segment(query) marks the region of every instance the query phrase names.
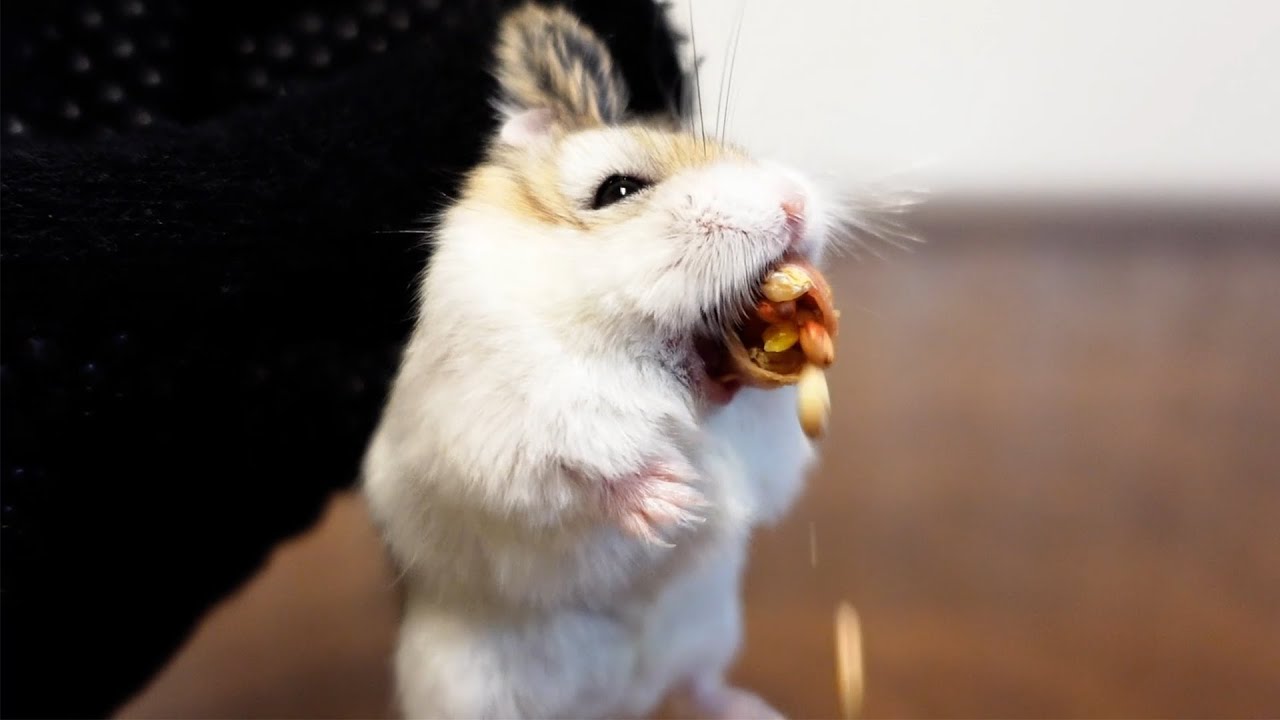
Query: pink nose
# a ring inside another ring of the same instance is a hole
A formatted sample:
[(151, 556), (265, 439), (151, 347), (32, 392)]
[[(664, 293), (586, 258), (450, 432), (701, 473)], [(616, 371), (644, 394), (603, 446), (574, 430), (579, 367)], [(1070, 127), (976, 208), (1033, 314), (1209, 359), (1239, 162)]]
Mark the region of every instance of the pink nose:
[(781, 206), (789, 221), (796, 222), (803, 221), (805, 209), (805, 200), (802, 194), (792, 194), (782, 201)]

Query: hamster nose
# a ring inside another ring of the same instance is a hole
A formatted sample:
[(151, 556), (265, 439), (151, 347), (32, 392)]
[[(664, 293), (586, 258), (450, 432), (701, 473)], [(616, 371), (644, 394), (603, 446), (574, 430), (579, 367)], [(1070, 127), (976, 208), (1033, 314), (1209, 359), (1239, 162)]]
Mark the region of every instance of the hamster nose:
[(781, 203), (781, 207), (789, 222), (802, 222), (804, 219), (804, 214), (806, 205), (804, 196), (798, 193), (794, 193), (785, 198)]

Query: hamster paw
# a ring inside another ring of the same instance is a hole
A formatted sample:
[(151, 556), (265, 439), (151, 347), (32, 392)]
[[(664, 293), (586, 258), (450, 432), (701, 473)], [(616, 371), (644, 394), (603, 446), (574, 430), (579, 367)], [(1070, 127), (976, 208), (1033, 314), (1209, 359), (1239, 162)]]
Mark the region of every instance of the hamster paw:
[(666, 527), (682, 527), (702, 522), (703, 518), (697, 512), (708, 505), (701, 493), (689, 484), (690, 474), (668, 463), (654, 462), (638, 473), (620, 478), (606, 484), (605, 493), (605, 512), (628, 534), (657, 545), (672, 546), (658, 534), (660, 529)]

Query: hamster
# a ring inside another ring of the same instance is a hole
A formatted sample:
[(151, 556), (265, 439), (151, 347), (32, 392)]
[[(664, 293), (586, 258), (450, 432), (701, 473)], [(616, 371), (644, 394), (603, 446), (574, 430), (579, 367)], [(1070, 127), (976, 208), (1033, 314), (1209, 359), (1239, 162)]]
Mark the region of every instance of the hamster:
[(644, 717), (669, 700), (687, 716), (742, 718), (781, 716), (765, 700), (724, 680), (741, 644), (740, 578), (752, 529), (785, 514), (816, 456), (796, 421), (794, 387), (766, 390), (716, 384), (706, 375), (706, 349), (754, 298), (764, 275), (790, 254), (821, 263), (831, 224), (823, 198), (805, 175), (749, 156), (740, 148), (684, 130), (674, 118), (628, 117), (627, 90), (602, 40), (566, 10), (527, 5), (504, 16), (495, 47), (501, 129), (434, 231), (434, 253), (422, 280), (417, 321), (362, 468), (362, 490), (401, 577), (405, 600), (394, 662), (397, 693), (404, 715), (423, 718)]

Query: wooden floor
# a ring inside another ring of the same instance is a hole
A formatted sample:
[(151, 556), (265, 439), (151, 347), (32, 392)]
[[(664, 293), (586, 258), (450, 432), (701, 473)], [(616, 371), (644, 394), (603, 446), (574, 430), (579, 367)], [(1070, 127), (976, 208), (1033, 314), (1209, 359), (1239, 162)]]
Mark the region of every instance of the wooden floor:
[[(795, 718), (837, 716), (832, 615), (844, 599), (858, 609), (864, 630), (868, 717), (982, 717), (1275, 717), (1280, 715), (1280, 222), (1188, 215), (1176, 218), (1135, 211), (1114, 216), (1080, 213), (1000, 215), (941, 213), (919, 221), (930, 242), (913, 253), (837, 265), (831, 275), (844, 311), (839, 364), (831, 379), (835, 416), (822, 467), (786, 523), (758, 537), (747, 582), (747, 642), (735, 675)], [(315, 531), (282, 549), (260, 577), (213, 614), (169, 669), (121, 713), (121, 717), (385, 717), (391, 710), (387, 661), (394, 624), (390, 578), (358, 501), (344, 496)]]

